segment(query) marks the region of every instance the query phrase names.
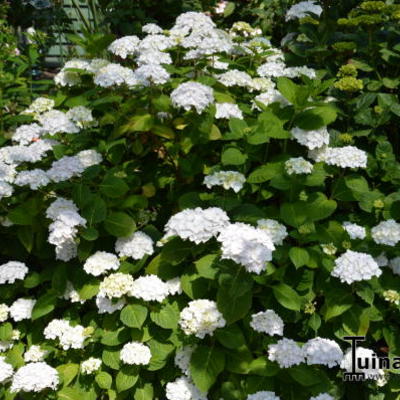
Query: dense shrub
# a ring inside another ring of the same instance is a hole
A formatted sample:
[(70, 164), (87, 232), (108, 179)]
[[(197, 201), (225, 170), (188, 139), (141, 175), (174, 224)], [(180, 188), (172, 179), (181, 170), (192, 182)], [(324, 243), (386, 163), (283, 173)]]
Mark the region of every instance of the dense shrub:
[[(236, 22), (229, 32), (217, 30), (211, 20), (203, 14), (187, 13), (178, 17), (172, 30), (164, 31), (154, 24), (143, 26), (144, 39), (131, 36), (115, 40), (108, 48), (109, 59), (77, 59), (69, 61), (55, 78), (59, 89), (53, 98), (38, 98), (23, 114), (31, 117), (31, 123), (19, 127), (0, 150), (2, 210), (0, 283), (2, 287), (0, 313), (1, 324), (0, 393), (4, 398), (117, 399), (309, 399), (397, 399), (398, 382), (386, 372), (372, 368), (366, 383), (343, 383), (343, 371), (350, 368), (345, 335), (367, 335), (362, 356), (372, 358), (373, 351), (398, 356), (399, 258), (397, 245), (400, 240), (399, 197), (395, 179), (386, 177), (388, 165), (397, 168), (396, 155), (388, 150), (390, 142), (379, 139), (381, 124), (362, 134), (354, 125), (352, 108), (359, 100), (357, 92), (343, 91), (339, 79), (351, 77), (357, 80), (353, 63), (340, 68), (334, 58), (322, 66), (322, 58), (309, 52), (309, 46), (287, 41), (287, 46), (296, 53), (287, 56), (262, 36), (259, 28)], [(292, 27), (310, 6), (319, 28), (328, 12), (307, 2), (286, 15)], [(315, 29), (306, 13), (299, 29)], [(307, 60), (316, 70), (303, 65)]]

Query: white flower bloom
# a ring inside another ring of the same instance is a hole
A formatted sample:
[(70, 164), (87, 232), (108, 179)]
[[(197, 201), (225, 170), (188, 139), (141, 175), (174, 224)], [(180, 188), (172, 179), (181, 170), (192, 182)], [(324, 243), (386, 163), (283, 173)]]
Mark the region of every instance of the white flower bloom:
[(44, 335), (46, 339), (54, 339), (58, 338), (60, 345), (64, 350), (73, 349), (82, 349), (84, 346), (84, 340), (86, 339), (85, 328), (80, 325), (73, 326), (66, 320), (59, 320), (55, 319), (50, 322), (47, 326), (44, 331)]
[(211, 31), (215, 28), (215, 25), (211, 18), (202, 13), (196, 12), (186, 12), (178, 16), (173, 27), (169, 32), (172, 37), (181, 38), (188, 35), (192, 32), (199, 33), (203, 32), (204, 33)]
[(104, 278), (104, 279), (100, 284), (99, 296), (108, 297), (109, 299), (116, 298), (120, 298), (125, 295), (129, 294), (133, 288), (134, 280), (132, 276), (127, 274), (121, 273), (114, 273)]
[(277, 335), (282, 337), (283, 333), (284, 323), (282, 319), (272, 310), (267, 310), (263, 312), (262, 311), (256, 314), (252, 314), (251, 319), (250, 325), (255, 331), (265, 333), (271, 336)]
[(24, 354), (24, 361), (27, 362), (39, 362), (43, 361), (47, 353), (47, 351), (42, 349), (39, 345), (33, 345), (29, 347), (29, 348)]
[(0, 353), (6, 352), (7, 350), (11, 349), (14, 345), (14, 343), (10, 341), (0, 341)]
[(329, 144), (329, 133), (326, 127), (321, 128), (317, 130), (304, 130), (296, 127), (291, 130), (292, 137), (299, 143), (305, 146), (311, 150), (317, 148), (324, 146)]
[(17, 176), (14, 182), (15, 185), (20, 186), (29, 186), (31, 190), (37, 190), (38, 188), (47, 186), (51, 182), (46, 172), (40, 169), (29, 170), (21, 171)]
[(55, 390), (59, 383), (59, 376), (57, 370), (53, 368), (44, 362), (37, 362), (33, 363), (30, 363), (18, 369), (12, 378), (11, 393), (20, 392), (39, 392), (48, 388)]
[(61, 111), (57, 110), (51, 110), (39, 116), (38, 119), (42, 126), (44, 131), (50, 135), (54, 135), (58, 133), (78, 133), (80, 130), (78, 126), (68, 118), (66, 114)]
[(83, 71), (87, 70), (89, 65), (88, 61), (84, 60), (77, 59), (73, 59), (66, 62), (64, 66), (60, 71), (54, 78), (56, 84), (64, 87), (67, 86), (71, 87), (77, 85), (81, 83), (80, 72), (71, 70), (72, 69), (78, 69)]
[(178, 236), (185, 240), (189, 240), (197, 244), (206, 242), (213, 237), (215, 237), (223, 228), (229, 224), (229, 219), (226, 213), (219, 208), (214, 207), (203, 209), (198, 207), (194, 209), (186, 209), (178, 213), (171, 217), (165, 226), (166, 233), (163, 239), (166, 239), (172, 236)]
[(174, 46), (174, 41), (170, 37), (160, 34), (156, 34), (152, 35), (149, 35), (142, 39), (139, 45), (139, 53), (154, 52), (161, 52), (170, 48)]
[(81, 299), (79, 293), (76, 291), (71, 282), (68, 281), (66, 287), (65, 291), (62, 297), (63, 298), (66, 300), (72, 301), (70, 302), (72, 303), (79, 303), (83, 304), (87, 301), (85, 299)]
[(205, 299), (192, 300), (182, 311), (181, 310), (179, 324), (186, 335), (191, 335), (193, 334), (197, 337), (203, 339), (207, 334), (212, 335), (215, 329), (225, 326), (226, 322), (222, 314), (218, 311), (216, 303), (213, 301)]
[(17, 172), (16, 171), (16, 166), (12, 164), (8, 164), (1, 162), (0, 163), (0, 181), (3, 181), (9, 183), (13, 183), (14, 180)]
[(286, 21), (303, 18), (312, 14), (317, 15), (315, 16), (320, 16), (322, 12), (322, 7), (314, 2), (315, 1), (302, 1), (302, 2), (295, 4), (289, 8), (286, 13)]
[(13, 329), (12, 331), (11, 340), (16, 341), (20, 340), (21, 334), (21, 332), (17, 329)]
[(363, 347), (357, 346), (356, 353), (356, 360), (361, 359), (361, 365), (365, 368), (359, 369), (359, 363), (357, 362), (355, 366), (353, 366), (352, 359), (352, 349), (347, 350), (341, 363), (340, 367), (348, 372), (353, 372), (354, 367), (356, 373), (364, 373), (367, 379), (378, 379), (383, 374), (383, 370), (375, 367), (373, 367), (373, 359), (375, 359), (375, 365), (378, 366), (378, 358), (374, 352), (374, 351)]
[(24, 263), (16, 261), (10, 261), (6, 263), (1, 265), (0, 266), (0, 284), (10, 283), (11, 284), (18, 280), (23, 280), (28, 272), (28, 267)]
[(343, 223), (343, 227), (349, 235), (351, 239), (365, 239), (366, 235), (366, 229), (363, 227), (357, 224), (346, 221), (346, 222)]
[(161, 65), (155, 64), (144, 64), (137, 68), (134, 72), (136, 79), (142, 84), (146, 86), (153, 84), (164, 84), (170, 80), (170, 75)]
[(276, 344), (272, 344), (268, 346), (268, 359), (271, 361), (276, 361), (281, 368), (288, 368), (295, 365), (301, 364), (304, 360), (304, 353), (302, 349), (293, 339), (284, 338), (279, 340)]
[(8, 197), (12, 196), (14, 190), (12, 185), (9, 184), (3, 181), (0, 181), (0, 199), (5, 198), (3, 197)]
[(240, 109), (237, 104), (229, 103), (216, 103), (216, 111), (215, 118), (218, 119), (229, 119), (233, 117), (239, 119), (243, 119), (243, 115), (241, 110)]
[(326, 393), (322, 393), (317, 396), (312, 397), (308, 400), (335, 400), (334, 397), (333, 397)]
[(133, 283), (129, 295), (147, 301), (153, 301), (162, 302), (169, 294), (169, 289), (166, 283), (159, 278), (155, 275), (147, 275), (137, 278)]
[(174, 362), (177, 367), (187, 376), (190, 376), (190, 363), (191, 357), (195, 348), (194, 346), (187, 345), (177, 350), (175, 355)]
[(381, 222), (376, 226), (371, 229), (371, 234), (374, 241), (378, 244), (384, 244), (390, 246), (395, 246), (400, 240), (400, 224), (392, 219)]
[(391, 268), (394, 274), (400, 275), (400, 256), (399, 256), (392, 259), (388, 262), (389, 267)]
[(375, 276), (380, 276), (382, 272), (375, 260), (369, 254), (347, 250), (345, 253), (335, 260), (335, 268), (332, 270), (331, 275), (338, 278), (343, 282), (350, 284), (356, 281), (368, 280)]
[(100, 153), (99, 153), (95, 150), (87, 149), (89, 150), (83, 150), (76, 154), (76, 156), (82, 165), (84, 169), (88, 168), (94, 165), (100, 164), (102, 161), (102, 157)]
[(262, 104), (265, 106), (267, 106), (273, 103), (280, 103), (280, 107), (284, 107), (291, 104), (290, 103), (285, 97), (283, 97), (279, 91), (272, 87), (267, 90), (261, 93), (254, 98), (253, 104), (252, 108), (259, 110), (261, 109), (257, 106), (257, 102)]
[(181, 294), (182, 294), (182, 289), (181, 282), (179, 277), (177, 277), (166, 281), (167, 288), (170, 295)]
[(222, 186), (226, 190), (232, 189), (236, 194), (242, 189), (246, 179), (244, 175), (236, 171), (219, 171), (205, 177), (203, 182), (209, 189), (215, 186)]
[(303, 347), (304, 354), (306, 358), (307, 364), (312, 365), (316, 364), (325, 365), (331, 368), (340, 364), (343, 358), (343, 353), (339, 345), (335, 341), (328, 339), (317, 337), (316, 338), (309, 340)]
[(299, 67), (289, 67), (285, 69), (285, 76), (290, 78), (294, 78), (299, 77), (303, 75), (306, 76), (310, 79), (315, 79), (316, 77), (316, 71), (313, 69), (306, 66), (301, 66)]
[(140, 40), (137, 36), (131, 35), (133, 36), (125, 36), (114, 41), (109, 45), (108, 50), (112, 53), (124, 59), (126, 59), (128, 55), (134, 55), (137, 51)]
[(14, 370), (13, 372), (13, 367), (9, 363), (5, 362), (5, 357), (1, 356), (0, 357), (0, 383), (3, 384), (9, 379), (12, 377)]
[(122, 309), (126, 303), (124, 299), (121, 299), (117, 301), (113, 301), (106, 297), (101, 295), (97, 295), (96, 298), (96, 304), (98, 308), (98, 313), (101, 314), (107, 313), (111, 314), (117, 311)]
[(161, 51), (153, 50), (147, 50), (149, 51), (145, 51), (141, 52), (139, 56), (137, 57), (136, 62), (139, 66), (145, 65), (166, 64), (172, 64), (172, 59), (170, 55), (170, 54)]
[(42, 160), (46, 153), (53, 149), (57, 142), (53, 140), (41, 139), (35, 142), (34, 142), (27, 146), (19, 145), (11, 146), (7, 146), (0, 148), (0, 160), (9, 164), (16, 164), (18, 165), (24, 162), (33, 163)]
[(291, 158), (285, 162), (285, 168), (286, 172), (290, 175), (295, 174), (308, 174), (312, 173), (313, 169), (313, 165), (302, 157), (298, 157), (294, 158)]
[(178, 378), (173, 382), (167, 383), (166, 388), (166, 398), (169, 400), (207, 400), (206, 395), (202, 394), (190, 380), (186, 377), (183, 376)]
[(35, 123), (31, 123), (33, 124), (26, 125), (22, 125), (17, 128), (11, 139), (21, 145), (27, 145), (36, 140), (40, 138), (44, 132), (44, 129), (39, 125)]
[(270, 219), (261, 219), (257, 221), (257, 228), (261, 229), (267, 233), (271, 238), (272, 242), (276, 245), (281, 245), (283, 244), (283, 240), (288, 236), (288, 233), (286, 227), (278, 222), (274, 220)]
[(134, 341), (125, 344), (122, 349), (120, 353), (120, 358), (123, 363), (131, 365), (145, 365), (149, 364), (152, 355), (149, 347), (139, 342)]
[(9, 313), (9, 308), (5, 303), (1, 303), (0, 306), (0, 323), (4, 322), (8, 319)]
[(263, 92), (264, 94), (275, 87), (275, 85), (270, 78), (262, 77), (255, 77), (257, 78), (253, 78), (251, 84), (248, 88), (250, 92), (254, 91)]
[(52, 99), (41, 97), (37, 97), (31, 104), (28, 108), (24, 110), (21, 114), (32, 114), (36, 119), (38, 115), (39, 115), (45, 112), (49, 111), (54, 108), (55, 104), (54, 100)]
[(249, 75), (245, 72), (237, 70), (230, 70), (218, 76), (218, 81), (227, 87), (237, 86), (242, 87), (251, 87), (252, 85), (252, 79), (250, 75)]
[(99, 86), (104, 87), (110, 87), (116, 85), (120, 85), (125, 84), (129, 86), (137, 83), (133, 70), (114, 63), (110, 63), (103, 67), (98, 70), (95, 74), (94, 79), (94, 83)]
[(248, 395), (246, 399), (247, 400), (280, 400), (280, 397), (275, 394), (274, 392), (270, 391), (260, 391), (253, 394)]
[(66, 114), (69, 119), (75, 123), (78, 127), (83, 128), (92, 126), (96, 125), (96, 121), (93, 117), (92, 112), (89, 108), (82, 106), (78, 106), (71, 108)]
[(21, 298), (17, 300), (10, 306), (10, 316), (13, 320), (17, 322), (26, 319), (30, 319), (32, 314), (32, 310), (36, 302), (36, 300), (30, 299), (25, 299)]
[(194, 108), (198, 114), (201, 114), (208, 106), (214, 102), (213, 90), (211, 87), (201, 84), (197, 82), (187, 82), (180, 84), (177, 88), (172, 91), (170, 96), (173, 106), (177, 108), (181, 107), (188, 111), (192, 108)]
[(120, 264), (118, 257), (113, 254), (106, 252), (102, 251), (98, 251), (89, 257), (85, 262), (83, 268), (86, 273), (96, 276), (99, 276), (111, 270), (116, 270), (119, 268)]
[(317, 162), (324, 162), (329, 165), (333, 165), (342, 168), (367, 168), (367, 153), (353, 146), (337, 147), (330, 147), (324, 146), (320, 148), (311, 151), (310, 150), (308, 156)]
[(153, 240), (146, 234), (142, 232), (138, 231), (132, 234), (128, 237), (118, 238), (115, 244), (115, 250), (117, 254), (121, 257), (130, 257), (136, 260), (140, 260), (146, 255), (152, 255), (154, 252), (153, 244), (154, 244)]
[(87, 375), (92, 374), (98, 370), (101, 367), (102, 361), (101, 359), (90, 357), (90, 358), (82, 362), (80, 367), (81, 371), (82, 374)]
[(217, 239), (222, 245), (222, 259), (230, 259), (244, 266), (248, 272), (252, 272), (259, 274), (266, 269), (266, 262), (272, 260), (272, 252), (276, 249), (269, 234), (262, 229), (256, 228), (243, 223), (234, 223), (221, 230), (221, 232)]
[(74, 213), (78, 213), (78, 209), (74, 202), (61, 197), (59, 197), (47, 208), (46, 212), (46, 216), (47, 218), (52, 220), (56, 220), (62, 216), (63, 214), (67, 214), (67, 216), (70, 212)]
[(142, 32), (149, 34), (161, 34), (163, 31), (163, 29), (156, 24), (152, 23), (149, 23), (142, 26)]
[(374, 258), (379, 267), (387, 266), (389, 263), (389, 261), (384, 252), (383, 252), (378, 256)]
[(110, 64), (110, 61), (109, 61), (105, 59), (100, 59), (96, 58), (91, 60), (90, 59), (90, 63), (87, 67), (87, 71), (90, 73), (95, 74), (102, 68)]
[(284, 62), (279, 60), (275, 61), (268, 61), (257, 68), (257, 72), (259, 76), (264, 77), (277, 77), (286, 76), (286, 66)]

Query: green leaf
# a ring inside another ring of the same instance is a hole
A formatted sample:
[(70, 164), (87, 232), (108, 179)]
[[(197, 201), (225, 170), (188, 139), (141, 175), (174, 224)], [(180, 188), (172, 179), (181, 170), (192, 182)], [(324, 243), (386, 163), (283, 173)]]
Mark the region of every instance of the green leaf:
[(133, 219), (127, 214), (123, 212), (112, 212), (107, 218), (104, 223), (105, 228), (107, 232), (114, 236), (119, 237), (124, 237), (128, 236), (134, 232), (136, 228), (136, 225)]
[(120, 368), (120, 352), (117, 350), (103, 350), (102, 355), (102, 360), (105, 365), (115, 370), (119, 370)]
[(133, 366), (123, 366), (121, 370), (118, 373), (116, 377), (116, 386), (117, 390), (119, 393), (123, 391), (125, 391), (133, 387), (136, 383), (139, 377), (137, 367)]
[(29, 253), (32, 251), (33, 245), (34, 236), (33, 231), (31, 225), (30, 227), (26, 226), (22, 226), (18, 228), (17, 233), (18, 238), (25, 248)]
[(294, 125), (302, 129), (307, 130), (312, 130), (319, 129), (326, 126), (335, 121), (337, 114), (336, 110), (331, 106), (327, 105), (325, 106), (320, 106), (309, 109), (297, 115), (294, 122)]
[(64, 388), (57, 392), (57, 398), (61, 400), (82, 400), (87, 398), (86, 393), (82, 390), (78, 388), (74, 387), (64, 387)]
[(134, 396), (134, 400), (153, 400), (153, 399), (154, 392), (152, 384), (148, 383), (147, 383), (143, 385), (143, 387), (136, 389)]
[(32, 317), (31, 317), (33, 321), (42, 317), (48, 314), (52, 311), (54, 310), (57, 300), (57, 295), (52, 291), (48, 292), (39, 298), (35, 304), (32, 311)]
[(226, 6), (223, 13), (224, 18), (228, 17), (229, 16), (234, 12), (235, 8), (235, 3), (233, 2), (228, 2), (226, 5)]
[(159, 326), (165, 329), (171, 329), (176, 330), (178, 326), (178, 322), (180, 317), (180, 311), (177, 303), (173, 302), (172, 304), (166, 304), (157, 311), (153, 311), (150, 313), (150, 317), (153, 322)]
[(138, 304), (132, 304), (124, 307), (121, 312), (120, 316), (120, 320), (127, 326), (133, 328), (141, 328), (143, 324), (147, 317), (148, 312), (146, 307)]
[(247, 155), (242, 153), (239, 149), (232, 147), (231, 147), (224, 150), (221, 157), (221, 161), (223, 165), (240, 165), (244, 164), (247, 158)]
[(302, 386), (311, 386), (323, 384), (329, 384), (329, 380), (325, 373), (321, 370), (315, 368), (315, 367), (303, 364), (292, 367), (288, 369), (289, 375)]
[(218, 271), (215, 267), (215, 261), (219, 258), (217, 254), (210, 254), (205, 256), (198, 260), (194, 263), (198, 272), (199, 275), (204, 278), (213, 280), (215, 278)]
[(247, 182), (256, 184), (265, 182), (271, 179), (282, 171), (282, 163), (278, 162), (274, 163), (268, 163), (257, 168), (251, 173), (250, 174), (247, 179)]
[(149, 114), (145, 114), (143, 115), (139, 115), (132, 117), (128, 123), (122, 127), (122, 133), (132, 132), (139, 131), (145, 132), (150, 131), (154, 123), (154, 121), (153, 117)]
[(295, 266), (297, 268), (299, 268), (307, 264), (309, 260), (309, 255), (306, 249), (297, 247), (292, 247), (289, 251), (289, 257), (292, 262)]
[(63, 386), (68, 386), (73, 380), (77, 375), (79, 371), (79, 364), (71, 363), (67, 363), (69, 364), (65, 364), (57, 366), (56, 368), (62, 379)]
[(243, 120), (236, 118), (230, 118), (228, 123), (230, 130), (230, 132), (224, 134), (223, 138), (226, 140), (236, 140), (240, 139), (244, 136), (246, 131), (248, 127), (247, 123)]
[(127, 193), (129, 189), (129, 187), (125, 182), (123, 179), (110, 175), (106, 176), (100, 185), (100, 191), (105, 195), (108, 197), (113, 198), (117, 198), (121, 197)]
[(234, 350), (242, 346), (245, 346), (246, 344), (245, 338), (241, 330), (238, 325), (234, 324), (223, 328), (216, 331), (215, 335), (218, 341), (225, 347)]
[(300, 311), (301, 306), (302, 302), (301, 298), (296, 291), (289, 286), (283, 283), (281, 283), (273, 287), (273, 292), (276, 299), (282, 306), (288, 309), (296, 311)]
[(102, 333), (101, 339), (101, 343), (106, 345), (109, 346), (117, 346), (130, 340), (130, 334), (129, 330), (124, 327), (120, 328), (112, 331), (104, 330)]
[(91, 199), (87, 206), (86, 205), (82, 211), (82, 215), (87, 221), (89, 227), (97, 223), (101, 222), (105, 220), (107, 215), (107, 207), (105, 202), (100, 196), (94, 195)]
[(289, 79), (285, 77), (280, 77), (277, 81), (277, 87), (279, 91), (289, 102), (298, 106), (304, 106), (310, 94), (306, 87), (297, 85)]
[(225, 364), (225, 356), (222, 350), (214, 346), (207, 346), (199, 345), (193, 352), (190, 363), (190, 368), (191, 376), (196, 386), (203, 392), (207, 392), (217, 379), (218, 375), (224, 370)]
[(13, 328), (11, 323), (7, 322), (6, 323), (2, 323), (0, 326), (0, 341), (7, 341), (11, 340)]
[(271, 110), (267, 110), (260, 114), (258, 119), (258, 123), (255, 127), (250, 135), (248, 135), (247, 140), (249, 144), (256, 145), (263, 144), (269, 142), (270, 138), (277, 139), (287, 139), (291, 137), (290, 133), (283, 128), (284, 121), (277, 117)]
[(95, 376), (95, 380), (101, 389), (110, 389), (112, 385), (112, 376), (106, 372), (102, 371), (101, 371)]
[(92, 279), (87, 282), (78, 290), (79, 296), (82, 300), (88, 300), (92, 298), (98, 294), (100, 285), (99, 281), (95, 280), (96, 279)]

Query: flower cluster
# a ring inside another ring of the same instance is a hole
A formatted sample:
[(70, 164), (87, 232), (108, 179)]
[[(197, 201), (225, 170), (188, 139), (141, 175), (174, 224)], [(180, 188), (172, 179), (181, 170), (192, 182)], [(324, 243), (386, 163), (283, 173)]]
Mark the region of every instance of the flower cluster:
[(54, 340), (58, 338), (60, 346), (65, 350), (71, 349), (82, 349), (84, 346), (84, 342), (86, 338), (85, 329), (84, 327), (80, 325), (72, 326), (67, 320), (59, 319), (54, 319), (48, 324), (43, 333), (46, 339)]
[(246, 179), (244, 175), (238, 172), (234, 171), (219, 171), (207, 176), (206, 176), (204, 180), (204, 184), (210, 189), (214, 186), (222, 186), (225, 190), (232, 189), (236, 194), (242, 189)]

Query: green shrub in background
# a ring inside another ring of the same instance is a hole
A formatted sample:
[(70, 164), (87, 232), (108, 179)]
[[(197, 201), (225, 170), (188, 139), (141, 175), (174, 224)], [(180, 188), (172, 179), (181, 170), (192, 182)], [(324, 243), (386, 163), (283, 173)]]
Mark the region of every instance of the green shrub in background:
[[(397, 182), (387, 171), (395, 171), (398, 164), (387, 127), (397, 114), (381, 106), (387, 122), (360, 129), (353, 111), (369, 84), (369, 71), (355, 63), (313, 52), (309, 41), (325, 37), (317, 30), (326, 25), (333, 6), (304, 3), (285, 14), (289, 34), (295, 26), (304, 36), (287, 37), (284, 46), (292, 52), (286, 55), (261, 35), (258, 27), (236, 22), (230, 30), (219, 31), (208, 17), (197, 13), (182, 14), (168, 32), (153, 24), (143, 26), (144, 38), (129, 36), (110, 43), (109, 37), (88, 46), (92, 58), (108, 49), (108, 58), (71, 59), (54, 79), (59, 88), (54, 96), (36, 99), (23, 114), (32, 120), (9, 134), (12, 140), (0, 149), (2, 207), (0, 285), (1, 395), (6, 399), (222, 399), (226, 400), (289, 399), (398, 399), (398, 376), (372, 367), (365, 383), (343, 383), (343, 371), (351, 369), (344, 335), (366, 335), (360, 356), (372, 358), (372, 354), (398, 356), (399, 269), (399, 196)], [(388, 17), (380, 27), (395, 36), (398, 22)], [(377, 32), (372, 45), (383, 48), (388, 36)], [(353, 19), (369, 11), (370, 1), (352, 12)], [(375, 98), (397, 97), (394, 87)], [(385, 76), (394, 78), (396, 73), (385, 67)], [(356, 52), (347, 43), (346, 52)], [(303, 39), (313, 31), (314, 39)]]

